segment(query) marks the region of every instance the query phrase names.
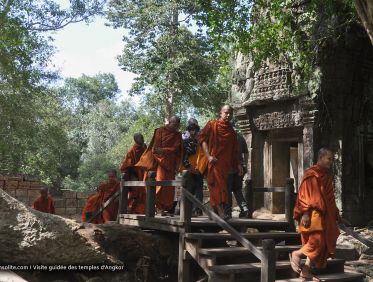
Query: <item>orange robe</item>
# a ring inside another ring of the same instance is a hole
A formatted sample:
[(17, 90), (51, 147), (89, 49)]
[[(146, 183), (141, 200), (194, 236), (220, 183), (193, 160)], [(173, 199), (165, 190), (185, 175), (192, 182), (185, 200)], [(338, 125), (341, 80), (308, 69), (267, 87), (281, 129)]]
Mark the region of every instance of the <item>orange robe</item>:
[(230, 122), (225, 122), (221, 120), (216, 120), (208, 122), (199, 135), (199, 142), (201, 146), (204, 141), (208, 144), (209, 155), (216, 157), (218, 161), (214, 164), (208, 164), (207, 179), (210, 196), (210, 204), (213, 208), (219, 205), (228, 204), (228, 175), (231, 169), (237, 167), (239, 163), (238, 157), (239, 147), (236, 134)]
[(49, 194), (46, 199), (40, 196), (33, 202), (32, 207), (34, 209), (43, 212), (48, 213), (55, 214), (55, 211), (54, 202), (51, 196)]
[[(152, 143), (149, 147), (154, 148), (159, 147), (163, 149), (163, 154), (154, 154), (154, 157), (157, 163), (156, 174), (156, 181), (169, 180), (174, 180), (177, 172), (181, 164), (183, 148), (182, 137), (180, 132), (172, 131), (165, 126), (155, 130)], [(173, 186), (162, 186), (164, 187), (157, 186), (156, 191), (156, 208), (163, 210), (168, 211), (172, 209), (174, 200), (175, 190)]]
[(294, 217), (301, 225), (300, 220), (304, 212), (309, 211), (310, 215), (313, 209), (317, 210), (321, 215), (320, 218), (323, 230), (310, 232), (301, 231), (302, 246), (301, 250), (311, 261), (317, 268), (326, 268), (326, 261), (328, 257), (334, 257), (336, 248), (336, 242), (339, 235), (339, 230), (337, 224), (337, 216), (339, 212), (336, 206), (332, 178), (324, 168), (318, 165), (315, 165), (306, 171), (303, 177), (300, 187), (294, 210)]
[[(102, 207), (107, 200), (116, 192), (119, 191), (120, 187), (120, 182), (116, 180), (113, 183), (107, 182), (102, 183), (99, 187), (98, 192), (99, 196), (98, 198), (99, 206)], [(105, 223), (109, 221), (115, 221), (117, 217), (118, 211), (118, 201), (114, 200), (102, 213), (101, 215), (103, 223)]]
[[(125, 157), (120, 170), (121, 170), (122, 174), (126, 172), (130, 174), (130, 180), (144, 180), (144, 170), (138, 167), (135, 167), (135, 165), (139, 160), (141, 156), (144, 152), (146, 148), (145, 144), (144, 146), (136, 144), (128, 151)], [(140, 214), (145, 214), (146, 192), (146, 187), (130, 187), (129, 195), (130, 199), (128, 206), (129, 210), (133, 213)]]
[[(85, 206), (83, 209), (82, 218), (82, 222), (85, 222), (99, 210), (100, 206), (100, 196), (102, 196), (98, 193), (95, 194), (89, 197)], [(102, 217), (100, 216), (98, 216), (91, 222), (96, 224), (103, 223)], [(87, 217), (87, 213), (91, 214)]]

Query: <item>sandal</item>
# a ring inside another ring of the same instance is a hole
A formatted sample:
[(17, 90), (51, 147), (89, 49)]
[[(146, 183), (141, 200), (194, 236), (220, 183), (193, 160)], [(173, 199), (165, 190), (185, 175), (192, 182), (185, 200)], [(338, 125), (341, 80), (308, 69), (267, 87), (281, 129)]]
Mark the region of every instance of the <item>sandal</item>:
[(302, 270), (301, 270), (300, 266), (296, 263), (294, 261), (292, 257), (292, 253), (289, 253), (289, 258), (292, 270), (298, 274), (300, 274)]

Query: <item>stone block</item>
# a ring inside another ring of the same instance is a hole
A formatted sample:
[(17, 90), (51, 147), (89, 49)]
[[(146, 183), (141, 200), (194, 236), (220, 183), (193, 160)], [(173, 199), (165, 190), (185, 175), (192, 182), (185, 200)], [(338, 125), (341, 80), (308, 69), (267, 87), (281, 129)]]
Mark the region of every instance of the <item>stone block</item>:
[(54, 199), (55, 208), (63, 208), (67, 207), (65, 205), (65, 199)]
[(19, 201), (23, 203), (27, 206), (29, 206), (29, 199), (28, 197), (20, 196), (16, 196), (16, 197)]
[(20, 181), (23, 181), (23, 176), (9, 176), (8, 179), (8, 181), (18, 181), (16, 182)]
[(18, 183), (20, 182), (12, 180), (9, 180), (5, 182), (5, 187), (8, 188), (18, 188)]
[(21, 181), (18, 183), (18, 187), (21, 188), (30, 188), (30, 182), (28, 181)]
[(76, 208), (78, 205), (78, 200), (76, 199), (68, 199), (70, 198), (66, 199), (66, 208)]
[(84, 192), (77, 192), (77, 199), (87, 199), (89, 197), (90, 193)]
[(28, 189), (16, 189), (16, 194), (17, 198), (20, 197), (27, 197), (28, 195)]
[(39, 189), (40, 189), (42, 185), (41, 184), (39, 181), (30, 181), (30, 188)]
[(5, 190), (10, 196), (15, 197), (16, 195), (16, 190), (14, 189), (9, 189), (11, 188)]
[(55, 213), (58, 215), (64, 216), (66, 213), (66, 209), (61, 207), (62, 208), (59, 208), (55, 207)]
[(78, 207), (80, 208), (84, 208), (85, 205), (87, 201), (87, 199), (78, 199)]
[(40, 196), (39, 190), (30, 189), (26, 190), (28, 191), (27, 194), (28, 192), (28, 197), (35, 199)]
[(74, 191), (63, 191), (63, 198), (68, 199), (68, 198), (70, 199), (74, 198), (75, 199), (77, 195), (75, 194), (78, 194)]
[(73, 215), (77, 213), (77, 209), (75, 208), (66, 208), (66, 215)]

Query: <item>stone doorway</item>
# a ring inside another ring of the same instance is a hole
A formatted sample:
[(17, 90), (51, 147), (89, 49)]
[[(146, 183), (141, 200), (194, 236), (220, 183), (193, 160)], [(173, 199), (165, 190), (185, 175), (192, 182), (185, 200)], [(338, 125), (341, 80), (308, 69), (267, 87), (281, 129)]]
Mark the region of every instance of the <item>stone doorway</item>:
[[(303, 165), (303, 145), (301, 141), (302, 135), (300, 131), (298, 136), (290, 136), (285, 133), (289, 131), (284, 130), (283, 134), (279, 134), (274, 132), (269, 134), (264, 146), (264, 187), (282, 187), (286, 186), (286, 179), (290, 177), (294, 179), (295, 189), (297, 190), (300, 179), (303, 173), (302, 169)], [(264, 207), (274, 213), (284, 213), (284, 193), (265, 193), (264, 198)], [(285, 138), (284, 135), (288, 135)]]

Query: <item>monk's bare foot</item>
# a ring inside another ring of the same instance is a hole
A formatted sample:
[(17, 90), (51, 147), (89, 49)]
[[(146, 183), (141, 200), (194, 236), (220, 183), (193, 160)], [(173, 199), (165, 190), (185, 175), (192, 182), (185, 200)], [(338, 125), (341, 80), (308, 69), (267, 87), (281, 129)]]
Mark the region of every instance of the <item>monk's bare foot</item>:
[(289, 253), (289, 258), (292, 270), (297, 273), (300, 274), (301, 270), (300, 265), (300, 259), (297, 261), (294, 257), (293, 255), (294, 251), (293, 253)]

